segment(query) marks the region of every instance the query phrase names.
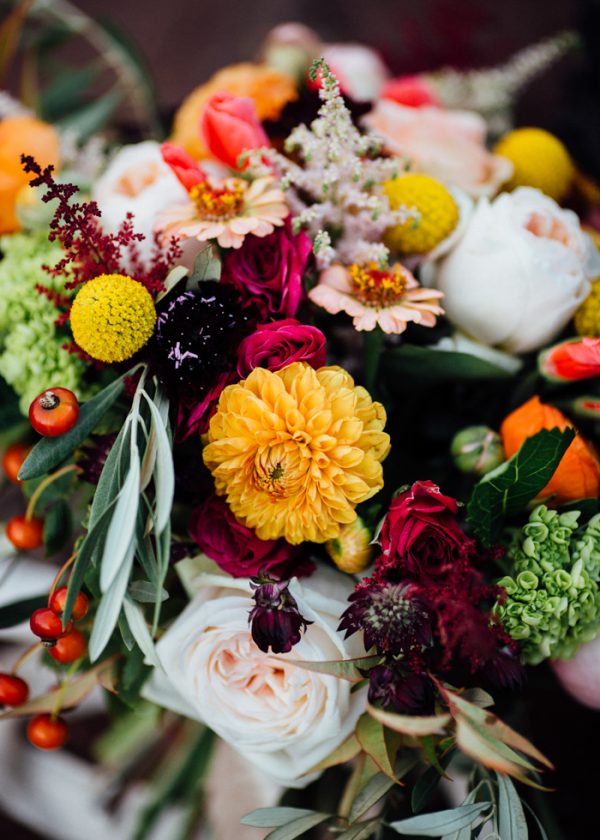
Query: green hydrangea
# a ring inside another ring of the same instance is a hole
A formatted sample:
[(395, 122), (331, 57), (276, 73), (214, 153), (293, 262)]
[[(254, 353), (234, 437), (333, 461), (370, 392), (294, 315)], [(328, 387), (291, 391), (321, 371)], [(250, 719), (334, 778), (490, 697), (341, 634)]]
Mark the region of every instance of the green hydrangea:
[(514, 574), (501, 579), (497, 583), (507, 591), (505, 602), (495, 604), (495, 609), (510, 636), (519, 642), (524, 663), (536, 664), (549, 657), (567, 659), (574, 655), (579, 645), (594, 638), (600, 629), (600, 594), (597, 582), (600, 574), (600, 515), (593, 517), (584, 528), (578, 528), (579, 511), (571, 511), (561, 514), (542, 505), (533, 510), (527, 524), (515, 534), (508, 555), (514, 566)]
[(61, 386), (73, 390), (81, 400), (89, 396), (91, 388), (83, 382), (87, 364), (62, 348), (64, 337), (58, 334), (55, 324), (57, 311), (53, 303), (34, 288), (39, 283), (64, 293), (62, 278), (53, 279), (42, 269), (43, 264), (55, 264), (62, 255), (60, 246), (49, 242), (44, 231), (0, 237), (0, 248), (2, 255), (0, 262), (0, 375), (12, 386), (19, 397), (20, 410), (26, 415), (31, 400), (49, 385)]

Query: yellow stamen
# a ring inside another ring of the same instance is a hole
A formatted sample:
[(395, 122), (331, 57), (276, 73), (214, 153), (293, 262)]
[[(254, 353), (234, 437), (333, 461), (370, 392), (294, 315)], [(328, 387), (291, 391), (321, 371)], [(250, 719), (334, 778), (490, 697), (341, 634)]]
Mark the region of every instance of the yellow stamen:
[(401, 300), (406, 289), (407, 279), (400, 265), (396, 265), (388, 270), (381, 270), (375, 261), (364, 265), (353, 264), (349, 270), (352, 281), (354, 296), (365, 305), (379, 308), (389, 306)]
[(212, 187), (206, 182), (202, 182), (193, 186), (190, 190), (189, 194), (196, 207), (198, 214), (203, 220), (214, 221), (220, 221), (233, 218), (242, 212), (244, 205), (244, 197), (246, 190), (246, 186), (244, 182), (238, 179), (233, 179), (227, 183), (231, 186), (220, 188)]

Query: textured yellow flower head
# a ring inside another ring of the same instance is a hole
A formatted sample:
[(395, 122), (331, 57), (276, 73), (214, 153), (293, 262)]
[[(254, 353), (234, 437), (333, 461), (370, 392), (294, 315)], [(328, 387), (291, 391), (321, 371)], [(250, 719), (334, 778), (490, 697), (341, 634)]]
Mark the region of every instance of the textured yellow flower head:
[(352, 377), (340, 367), (323, 367), (316, 371), (306, 363), (294, 363), (276, 373), (257, 367), (245, 380), (224, 389), (209, 428), (203, 459), (215, 478), (217, 494), (225, 496), (235, 516), (265, 540), (283, 537), (292, 545), (306, 541), (323, 542), (338, 537), (342, 526), (356, 520), (355, 506), (379, 492), (383, 485), (382, 461), (390, 449), (389, 437), (384, 431), (386, 416), (382, 405), (373, 401), (365, 388), (355, 386)]
[(142, 284), (125, 275), (113, 274), (98, 276), (82, 286), (73, 303), (70, 315), (71, 326), (76, 343), (93, 358), (108, 363), (120, 362), (130, 358), (145, 345), (154, 332), (157, 316), (152, 296)]
[(513, 164), (513, 174), (504, 189), (512, 190), (521, 186), (530, 186), (538, 189), (558, 202), (565, 198), (571, 187), (575, 173), (574, 166), (567, 150), (560, 140), (550, 133), (542, 129), (526, 127), (513, 130), (500, 139), (494, 150), (495, 154), (509, 159)]
[(416, 218), (408, 218), (406, 222), (388, 229), (385, 234), (385, 242), (392, 249), (405, 254), (424, 254), (432, 250), (451, 234), (459, 222), (459, 209), (455, 200), (447, 188), (431, 176), (420, 173), (406, 173), (385, 183), (384, 188), (392, 210), (396, 210), (402, 207), (414, 208), (418, 214)]
[(596, 278), (592, 283), (591, 291), (587, 297), (577, 310), (574, 317), (574, 323), (576, 331), (580, 336), (600, 337), (600, 278)]

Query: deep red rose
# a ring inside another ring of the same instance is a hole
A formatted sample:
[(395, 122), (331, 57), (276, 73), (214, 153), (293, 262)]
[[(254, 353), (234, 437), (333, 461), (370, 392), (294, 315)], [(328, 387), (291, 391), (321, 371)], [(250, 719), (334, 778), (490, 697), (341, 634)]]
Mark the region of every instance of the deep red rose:
[(294, 362), (306, 362), (316, 369), (326, 364), (325, 336), (318, 328), (303, 324), (294, 319), (286, 319), (258, 326), (254, 333), (246, 337), (239, 346), (237, 372), (241, 378), (245, 378), (255, 367), (263, 367), (274, 372)]
[(301, 568), (296, 567), (298, 555), (290, 545), (283, 540), (260, 540), (254, 531), (237, 521), (224, 499), (212, 494), (192, 512), (189, 527), (189, 534), (205, 554), (212, 559), (226, 572), (234, 577), (249, 577), (256, 576), (262, 571), (277, 577), (288, 577), (312, 571), (305, 563)]
[(241, 292), (262, 302), (266, 308), (268, 315), (287, 318), (295, 316), (303, 294), (303, 277), (308, 261), (312, 246), (308, 235), (302, 230), (298, 235), (292, 232), (291, 223), (288, 218), (285, 224), (266, 237), (247, 236), (243, 244), (238, 250), (231, 249), (224, 260), (222, 281), (236, 286)]
[(468, 540), (458, 523), (456, 517), (458, 508), (456, 500), (441, 493), (438, 487), (430, 481), (418, 481), (410, 489), (400, 494), (393, 499), (383, 524), (379, 539), (383, 554), (377, 564), (377, 571), (387, 573), (397, 571), (403, 577), (409, 577), (419, 581), (439, 578), (447, 573), (461, 553), (461, 548)]

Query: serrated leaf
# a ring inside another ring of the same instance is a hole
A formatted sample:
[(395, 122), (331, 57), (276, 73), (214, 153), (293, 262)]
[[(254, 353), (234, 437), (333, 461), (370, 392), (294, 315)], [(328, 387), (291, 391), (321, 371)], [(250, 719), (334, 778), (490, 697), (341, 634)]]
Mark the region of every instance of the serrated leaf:
[[(243, 825), (262, 828), (269, 828), (280, 827), (303, 817), (317, 814), (314, 810), (289, 807), (276, 806), (272, 807), (259, 808), (242, 817), (240, 821)], [(328, 816), (321, 813), (320, 816)]]
[(420, 815), (391, 823), (390, 827), (400, 834), (417, 836), (438, 837), (456, 831), (473, 824), (477, 818), (492, 807), (491, 802), (483, 802), (458, 806), (457, 808)]
[(330, 675), (353, 682), (360, 682), (363, 678), (358, 669), (367, 669), (378, 663), (381, 657), (377, 656), (369, 656), (352, 659), (344, 660), (313, 661), (309, 661), (286, 659), (286, 664), (292, 665), (303, 668), (307, 670)]
[(319, 813), (312, 813), (314, 814), (302, 817), (278, 828), (266, 835), (265, 840), (293, 840), (318, 825), (331, 818), (331, 815)]
[(137, 644), (144, 654), (145, 658), (148, 662), (156, 667), (161, 667), (160, 662), (156, 653), (155, 646), (143, 613), (140, 607), (126, 596), (123, 605), (124, 612), (130, 630)]
[(521, 800), (512, 782), (508, 777), (497, 773), (498, 793), (498, 830), (502, 840), (528, 840), (528, 828)]
[(383, 710), (368, 704), (367, 709), (369, 714), (379, 722), (388, 728), (400, 733), (410, 735), (414, 737), (420, 737), (432, 734), (441, 734), (446, 726), (451, 720), (451, 714), (442, 714), (430, 716), (413, 716), (401, 715), (389, 712)]
[(550, 430), (544, 429), (526, 439), (515, 455), (482, 478), (475, 487), (467, 506), (468, 520), (474, 532), (484, 544), (489, 546), (499, 538), (505, 518), (523, 510), (529, 502), (539, 494), (550, 480), (575, 435), (573, 428), (561, 429), (555, 428)]
[(47, 606), (48, 597), (47, 593), (42, 595), (33, 597), (6, 604), (0, 607), (0, 629), (10, 628), (28, 620), (34, 611), (42, 607)]
[(136, 447), (134, 444), (128, 472), (116, 502), (106, 536), (100, 567), (100, 587), (102, 592), (106, 592), (110, 588), (127, 556), (131, 551), (135, 531), (136, 519), (139, 504), (140, 482), (140, 462)]
[(93, 662), (99, 657), (105, 648), (116, 626), (123, 603), (133, 562), (134, 552), (134, 546), (130, 544), (127, 554), (122, 563), (118, 572), (111, 585), (103, 595), (95, 617), (89, 644), (89, 659)]
[(385, 733), (383, 725), (368, 714), (363, 714), (359, 720), (356, 727), (356, 737), (363, 750), (374, 762), (383, 773), (393, 780), (397, 781), (393, 762), (395, 757), (390, 757), (385, 737)]
[(459, 381), (475, 381), (505, 379), (509, 378), (514, 374), (491, 362), (467, 353), (437, 350), (425, 347), (405, 343), (398, 347), (386, 351), (382, 358), (384, 372), (392, 374), (389, 378), (391, 384), (409, 378), (428, 382)]
[(62, 463), (91, 433), (123, 391), (123, 375), (105, 388), (90, 400), (82, 405), (77, 423), (66, 433), (58, 437), (45, 437), (36, 444), (24, 462), (19, 472), (19, 478), (23, 480), (40, 477), (48, 473), (55, 467)]
[(155, 529), (157, 533), (162, 532), (170, 518), (174, 493), (175, 479), (172, 450), (167, 431), (162, 417), (157, 407), (147, 394), (143, 392), (149, 407), (152, 417), (152, 428), (156, 438), (156, 456), (154, 488), (155, 492)]

